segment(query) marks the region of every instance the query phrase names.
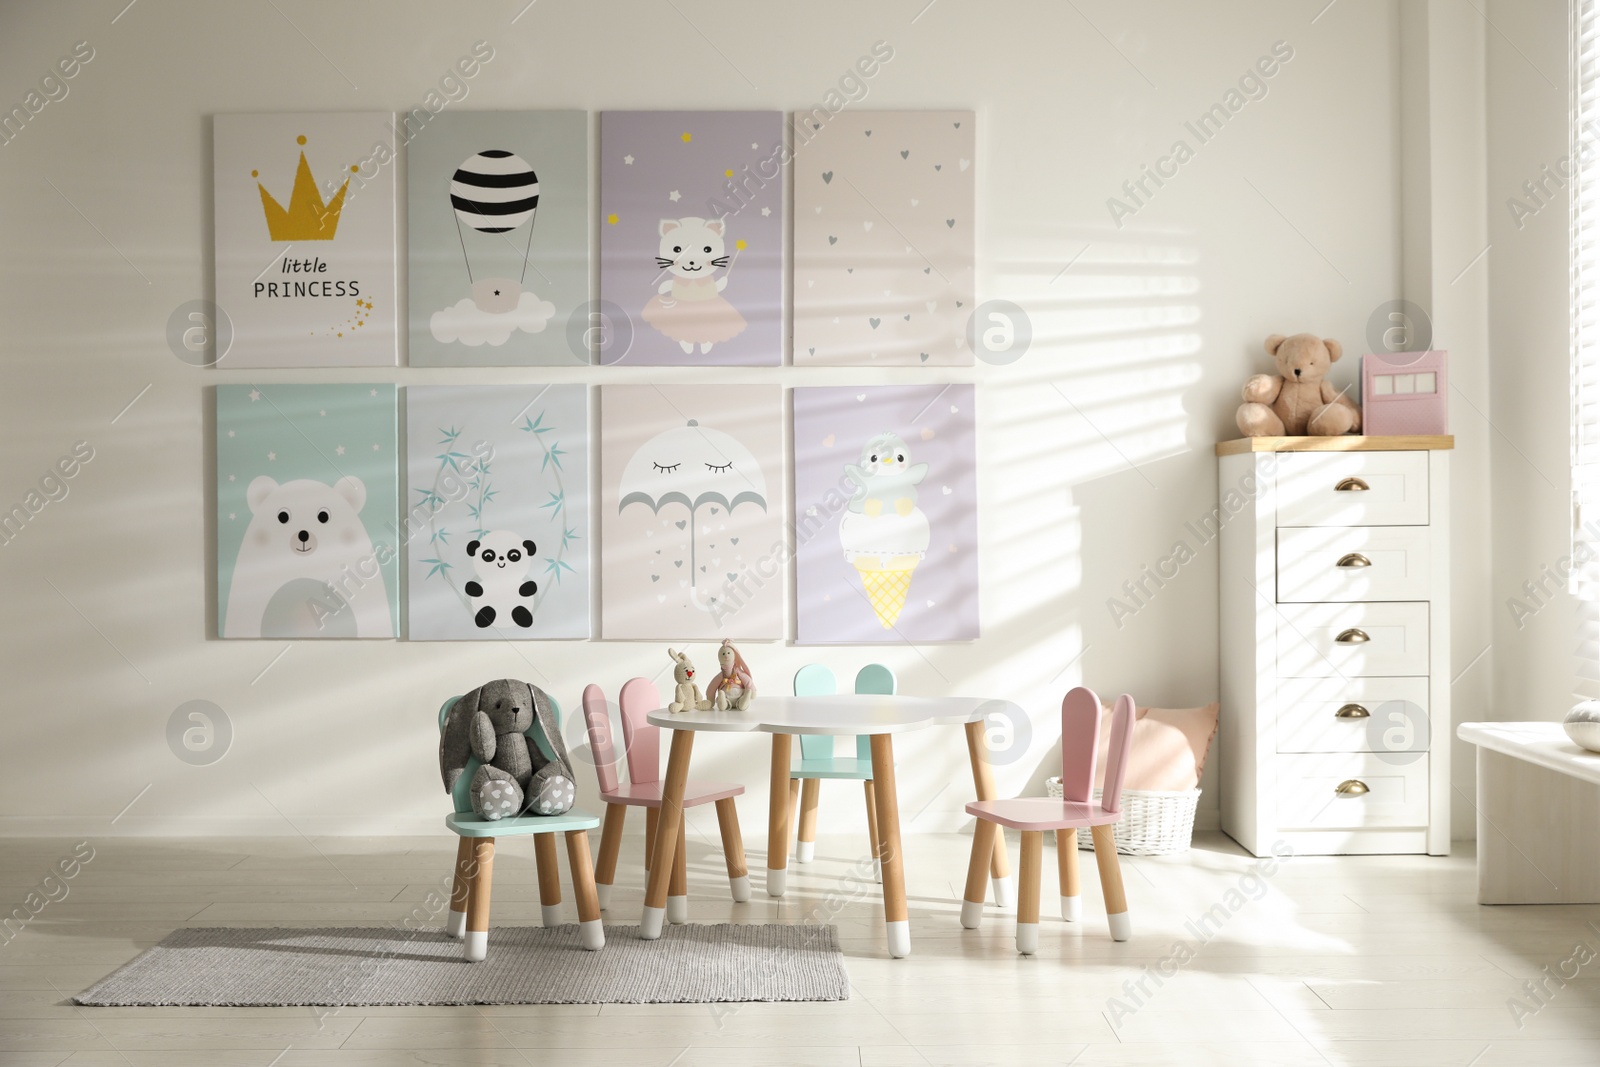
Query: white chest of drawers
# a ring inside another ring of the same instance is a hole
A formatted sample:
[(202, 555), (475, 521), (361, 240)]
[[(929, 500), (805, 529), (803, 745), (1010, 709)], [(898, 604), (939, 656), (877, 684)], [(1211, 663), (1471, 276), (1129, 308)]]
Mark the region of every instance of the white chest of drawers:
[(1251, 852), (1264, 857), (1280, 841), (1302, 854), (1449, 853), (1450, 819), (1449, 453), (1453, 437), (1248, 438), (1219, 444), (1219, 508), (1211, 524), (1219, 530), (1221, 728), (1218, 732), (1222, 829)]

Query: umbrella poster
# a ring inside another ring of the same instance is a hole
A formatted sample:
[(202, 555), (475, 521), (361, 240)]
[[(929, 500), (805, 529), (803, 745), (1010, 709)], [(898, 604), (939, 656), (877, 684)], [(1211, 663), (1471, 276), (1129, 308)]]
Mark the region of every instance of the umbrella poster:
[(971, 111), (863, 112), (847, 108), (807, 141), (797, 160), (795, 176), (793, 350), (796, 365), (949, 366), (973, 364), (965, 333), (974, 307), (975, 245), (975, 117)]
[(584, 638), (590, 636), (587, 389), (581, 384), (497, 386), (413, 386), (406, 389), (408, 478), (405, 520), (408, 550), (407, 634), (412, 640)]
[(392, 638), (397, 635), (399, 549), (396, 534), (398, 480), (396, 386), (388, 384), (275, 385), (236, 384), (215, 387), (218, 631), (225, 638)]
[(782, 525), (782, 396), (778, 386), (684, 386), (620, 385), (601, 387), (602, 634), (607, 639), (783, 638), (783, 586), (788, 559)]
[(648, 365), (777, 365), (781, 364), (785, 197), (784, 132), (781, 112), (612, 111), (600, 117), (601, 296), (609, 312), (619, 316), (623, 332), (602, 354), (601, 362)]
[(217, 365), (227, 367), (315, 367), (394, 366), (397, 362), (396, 162), (388, 149), (376, 155), (373, 146), (393, 143), (392, 116), (386, 113), (220, 114), (214, 121), (215, 302), (232, 325), (232, 344)]
[(973, 385), (802, 387), (794, 390), (794, 516), (799, 644), (870, 644), (973, 640), (979, 636), (977, 514)]
[(569, 331), (569, 319), (589, 301), (590, 251), (588, 116), (583, 111), (449, 111), (436, 116), (407, 149), (409, 305), (409, 363), (416, 366), (576, 365), (591, 361), (585, 330)]

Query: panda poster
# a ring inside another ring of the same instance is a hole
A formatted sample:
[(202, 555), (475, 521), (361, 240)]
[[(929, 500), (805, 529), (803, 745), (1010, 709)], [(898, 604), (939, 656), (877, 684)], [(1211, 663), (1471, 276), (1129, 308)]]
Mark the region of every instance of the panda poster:
[(217, 560), (218, 631), (224, 638), (394, 638), (398, 631), (399, 568), (396, 386), (391, 384), (243, 385), (216, 386)]
[(811, 135), (798, 155), (795, 177), (793, 344), (795, 365), (910, 366), (970, 366), (974, 360), (966, 335), (975, 300), (975, 117), (972, 111), (858, 111), (846, 109)]
[(215, 302), (232, 326), (232, 345), (217, 363), (228, 368), (394, 366), (398, 360), (397, 310), (396, 171), (392, 117), (387, 112), (217, 115), (214, 121)]
[(778, 365), (782, 362), (784, 235), (787, 169), (781, 112), (611, 111), (600, 116), (601, 312), (614, 319), (600, 346), (600, 362), (632, 365)]
[(601, 501), (602, 633), (608, 639), (710, 640), (718, 638), (779, 639), (784, 636), (783, 588), (789, 555), (783, 528), (782, 396), (778, 386), (690, 386), (620, 385), (601, 387)]
[(406, 389), (408, 472), (406, 511), (408, 637), (414, 640), (491, 639), (581, 639), (590, 636), (589, 438), (586, 387), (580, 384), (499, 386), (413, 386)]
[(973, 385), (804, 387), (794, 390), (793, 434), (798, 642), (802, 644), (871, 644), (973, 640), (979, 637), (977, 513)]
[(580, 111), (449, 111), (439, 114), (407, 148), (409, 363), (414, 366), (580, 365), (591, 362), (590, 339), (586, 319), (590, 288), (589, 146), (587, 113)]

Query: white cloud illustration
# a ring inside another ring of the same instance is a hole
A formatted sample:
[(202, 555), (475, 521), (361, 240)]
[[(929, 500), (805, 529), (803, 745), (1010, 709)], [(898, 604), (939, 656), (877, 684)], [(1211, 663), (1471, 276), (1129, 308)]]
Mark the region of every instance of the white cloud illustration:
[(503, 345), (517, 329), (529, 333), (541, 333), (555, 313), (555, 305), (530, 291), (523, 291), (516, 308), (506, 313), (483, 312), (470, 298), (464, 298), (448, 308), (435, 312), (430, 318), (430, 329), (434, 338), (443, 343), (459, 342), (470, 347), (486, 344), (497, 347)]

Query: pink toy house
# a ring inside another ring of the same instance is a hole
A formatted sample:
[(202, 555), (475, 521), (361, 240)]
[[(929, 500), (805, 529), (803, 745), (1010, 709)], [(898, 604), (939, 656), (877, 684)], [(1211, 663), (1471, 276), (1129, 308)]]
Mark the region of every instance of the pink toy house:
[(1362, 359), (1362, 432), (1367, 435), (1397, 435), (1444, 434), (1448, 432), (1448, 352), (1440, 350), (1422, 352), (1367, 354)]

